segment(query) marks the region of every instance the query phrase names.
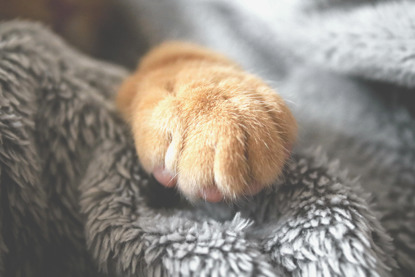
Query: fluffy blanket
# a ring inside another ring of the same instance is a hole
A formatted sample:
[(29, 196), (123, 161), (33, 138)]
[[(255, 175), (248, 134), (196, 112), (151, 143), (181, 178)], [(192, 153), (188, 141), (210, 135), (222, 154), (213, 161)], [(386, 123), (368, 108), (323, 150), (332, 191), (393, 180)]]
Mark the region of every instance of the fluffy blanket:
[(413, 52), (415, 4), (407, 2), (369, 1), (255, 1), (255, 5), (242, 5), (240, 1), (218, 1), (166, 0), (156, 1), (122, 0), (118, 6), (133, 32), (124, 34), (132, 45), (143, 44), (151, 45), (170, 38), (192, 40), (217, 49), (234, 58), (249, 70), (268, 80), (291, 103), (300, 125), (300, 138), (291, 161), (286, 166), (283, 177), (269, 190), (235, 204), (189, 204), (174, 191), (162, 187), (141, 170), (128, 129), (114, 110), (113, 97), (118, 85), (128, 72), (121, 67), (91, 59), (73, 50), (43, 27), (32, 23), (12, 22), (0, 24), (0, 276), (382, 276), (415, 274), (415, 137), (414, 104), (415, 56)]

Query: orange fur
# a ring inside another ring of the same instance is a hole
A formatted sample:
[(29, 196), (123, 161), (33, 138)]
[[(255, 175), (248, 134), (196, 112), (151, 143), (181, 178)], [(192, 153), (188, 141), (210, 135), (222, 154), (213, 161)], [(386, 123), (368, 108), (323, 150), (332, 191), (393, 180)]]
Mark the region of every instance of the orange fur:
[(296, 136), (296, 121), (282, 99), (268, 86), (258, 78), (245, 72), (237, 65), (223, 56), (199, 46), (180, 42), (168, 42), (154, 49), (145, 56), (136, 72), (123, 83), (117, 97), (117, 107), (131, 126), (140, 161), (146, 171), (152, 173), (156, 167), (164, 167), (177, 177), (178, 188), (191, 199), (201, 195), (201, 191), (216, 189), (227, 199), (234, 199), (246, 194), (251, 194), (271, 184), (280, 174)]

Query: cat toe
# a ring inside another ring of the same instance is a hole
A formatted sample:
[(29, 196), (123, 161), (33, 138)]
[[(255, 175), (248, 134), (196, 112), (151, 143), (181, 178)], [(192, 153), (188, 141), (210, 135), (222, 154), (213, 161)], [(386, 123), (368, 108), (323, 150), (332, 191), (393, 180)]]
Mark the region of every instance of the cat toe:
[(156, 180), (161, 184), (166, 187), (175, 187), (177, 182), (177, 179), (174, 174), (167, 170), (163, 167), (156, 167), (153, 171), (153, 175)]

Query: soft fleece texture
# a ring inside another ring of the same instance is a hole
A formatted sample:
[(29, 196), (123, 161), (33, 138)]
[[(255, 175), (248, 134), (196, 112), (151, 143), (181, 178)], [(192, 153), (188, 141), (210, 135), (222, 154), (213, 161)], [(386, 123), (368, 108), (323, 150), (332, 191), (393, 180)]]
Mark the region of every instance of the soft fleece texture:
[(141, 1), (125, 0), (118, 6), (134, 31), (128, 35), (132, 46), (136, 42), (152, 45), (169, 38), (187, 39), (207, 45), (231, 56), (251, 71), (268, 80), (291, 103), (300, 125), (300, 138), (282, 179), (270, 190), (235, 204), (206, 204), (190, 205), (173, 191), (164, 189), (141, 170), (128, 129), (114, 110), (113, 99), (117, 86), (128, 73), (120, 67), (90, 59), (67, 47), (61, 40), (39, 25), (21, 22), (1, 23), (0, 29), (0, 276), (342, 276), (393, 276), (413, 274), (415, 270), (415, 133), (413, 94), (414, 66), (413, 41), (415, 37), (414, 4), (409, 2), (367, 1), (302, 1), (280, 2), (260, 0), (251, 6), (241, 5), (241, 1)]

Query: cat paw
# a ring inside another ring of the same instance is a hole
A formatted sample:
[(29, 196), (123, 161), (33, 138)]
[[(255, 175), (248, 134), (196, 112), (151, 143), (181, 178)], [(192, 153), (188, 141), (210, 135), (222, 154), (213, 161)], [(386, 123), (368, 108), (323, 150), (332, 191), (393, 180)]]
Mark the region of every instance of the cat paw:
[(210, 202), (217, 202), (223, 200), (234, 200), (240, 197), (255, 194), (273, 183), (280, 175), (296, 136), (296, 122), (283, 100), (270, 88), (253, 76), (244, 73), (214, 81), (209, 80), (180, 83), (175, 84), (175, 90), (160, 100), (156, 93), (142, 101), (134, 116), (140, 120), (133, 120), (133, 130), (138, 154), (143, 167), (149, 172), (162, 184), (169, 187), (176, 187), (190, 199), (202, 198)]

